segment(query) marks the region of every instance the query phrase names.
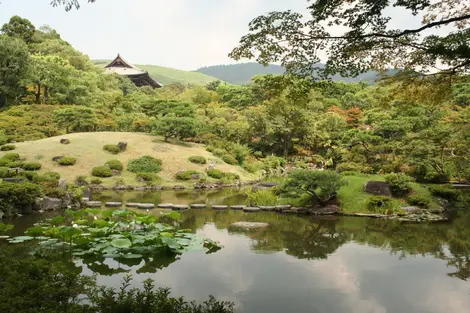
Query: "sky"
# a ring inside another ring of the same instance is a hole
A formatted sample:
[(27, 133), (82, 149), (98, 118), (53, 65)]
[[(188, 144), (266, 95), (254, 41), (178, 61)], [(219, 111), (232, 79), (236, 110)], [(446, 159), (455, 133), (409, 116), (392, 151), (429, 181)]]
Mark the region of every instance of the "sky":
[(267, 12), (290, 9), (304, 13), (307, 0), (166, 0), (98, 0), (92, 5), (83, 0), (80, 10), (65, 12), (63, 7), (52, 7), (49, 0), (1, 0), (0, 9), (0, 25), (7, 22), (14, 14), (29, 19), (35, 26), (48, 25), (57, 30), (65, 40), (72, 44), (75, 48), (95, 59), (112, 59), (119, 53), (128, 61), (137, 64), (150, 64), (171, 67), (186, 70), (195, 70), (203, 66), (236, 63), (227, 55), (237, 44), (242, 36), (248, 32), (248, 23), (254, 18)]

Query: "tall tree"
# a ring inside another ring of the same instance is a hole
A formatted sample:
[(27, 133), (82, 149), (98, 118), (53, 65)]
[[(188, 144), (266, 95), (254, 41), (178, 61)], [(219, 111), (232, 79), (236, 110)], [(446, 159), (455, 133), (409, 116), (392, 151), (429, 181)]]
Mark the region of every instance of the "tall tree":
[(10, 21), (2, 26), (1, 31), (5, 34), (9, 36), (16, 37), (22, 39), (24, 42), (29, 43), (31, 42), (35, 33), (35, 27), (29, 20), (22, 18), (18, 16), (13, 16)]
[[(322, 0), (309, 0), (309, 18), (290, 11), (280, 12), (272, 12), (254, 19), (249, 25), (249, 33), (241, 39), (240, 45), (231, 52), (230, 56), (236, 59), (246, 58), (254, 59), (263, 64), (281, 62), (290, 72), (308, 75), (320, 74), (324, 77), (338, 73), (344, 76), (355, 76), (372, 68), (382, 70), (391, 67), (424, 73), (429, 73), (433, 70), (440, 69), (440, 74), (470, 73), (470, 2), (458, 0), (359, 0), (355, 1), (345, 0), (326, 1)], [(414, 28), (395, 28), (391, 25), (393, 21), (387, 10), (392, 7), (401, 10), (403, 14), (410, 14), (411, 24), (421, 18), (421, 26)], [(328, 59), (324, 67), (318, 67), (321, 55), (326, 55)], [(338, 28), (347, 30), (341, 34), (337, 34)], [(447, 32), (442, 31), (441, 27), (446, 27)]]

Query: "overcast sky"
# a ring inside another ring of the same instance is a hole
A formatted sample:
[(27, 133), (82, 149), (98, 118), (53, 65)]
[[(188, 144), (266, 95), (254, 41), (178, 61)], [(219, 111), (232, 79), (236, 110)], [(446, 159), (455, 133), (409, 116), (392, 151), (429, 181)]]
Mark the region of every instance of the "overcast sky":
[(203, 66), (234, 63), (227, 55), (237, 44), (241, 36), (247, 33), (249, 22), (257, 16), (270, 11), (290, 9), (297, 11), (304, 11), (308, 0), (163, 0), (99, 0), (91, 5), (82, 0), (82, 9), (65, 12), (62, 7), (54, 8), (49, 5), (50, 0), (1, 0), (0, 9), (0, 25), (8, 21), (11, 16), (18, 15), (28, 19), (37, 27), (46, 24), (57, 30), (61, 35), (77, 49), (95, 59), (102, 58), (109, 59), (115, 57), (118, 52), (130, 62), (138, 64), (153, 64), (187, 70), (194, 70)]

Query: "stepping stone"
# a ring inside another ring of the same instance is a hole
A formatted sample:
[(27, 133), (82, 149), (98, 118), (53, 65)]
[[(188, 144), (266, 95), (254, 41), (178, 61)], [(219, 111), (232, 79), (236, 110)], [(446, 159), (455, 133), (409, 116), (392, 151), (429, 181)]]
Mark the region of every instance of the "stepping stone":
[(139, 203), (138, 206), (139, 209), (154, 209), (155, 207), (156, 206), (152, 203)]
[(261, 211), (274, 211), (275, 207), (276, 206), (261, 206), (259, 207)]
[(136, 208), (138, 207), (140, 203), (126, 203), (126, 205), (124, 206), (132, 208)]
[(171, 209), (173, 206), (173, 204), (169, 203), (162, 203), (157, 205), (158, 208)]
[(212, 209), (215, 210), (227, 210), (228, 208), (228, 206), (226, 205), (212, 205)]
[(83, 197), (82, 200), (84, 202), (89, 202), (90, 200), (90, 198), (88, 197)]
[(234, 205), (229, 208), (232, 210), (242, 210), (247, 207), (244, 205)]
[(172, 210), (179, 211), (184, 211), (189, 209), (189, 206), (187, 205), (173, 205), (172, 208)]
[(205, 204), (192, 204), (189, 206), (193, 209), (203, 209), (207, 208), (207, 205)]
[(268, 225), (270, 224), (259, 222), (247, 222), (241, 221), (239, 222), (233, 223), (232, 226), (240, 228), (249, 229), (262, 228), (270, 226)]
[(88, 201), (84, 204), (86, 204), (86, 206), (90, 208), (95, 207), (95, 208), (97, 207), (101, 208), (102, 207), (102, 203), (99, 201)]
[(278, 205), (276, 206), (275, 207), (276, 210), (290, 209), (291, 207), (291, 205)]
[(246, 207), (242, 210), (245, 212), (252, 213), (259, 212), (261, 211), (259, 207)]
[(107, 207), (120, 207), (122, 206), (122, 202), (106, 202), (105, 205)]

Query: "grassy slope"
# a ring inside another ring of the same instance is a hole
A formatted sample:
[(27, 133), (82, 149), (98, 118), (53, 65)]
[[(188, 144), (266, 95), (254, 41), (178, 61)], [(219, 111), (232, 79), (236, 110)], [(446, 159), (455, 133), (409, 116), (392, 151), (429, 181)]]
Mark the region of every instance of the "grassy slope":
[[(191, 72), (165, 67), (153, 65), (134, 65), (137, 67), (148, 72), (152, 78), (153, 78), (164, 85), (173, 83), (178, 82), (189, 84), (200, 85), (204, 85), (216, 80), (217, 78), (201, 73), (197, 72)], [(99, 66), (103, 67), (108, 64), (111, 60), (93, 60), (93, 63)]]
[[(79, 175), (89, 176), (93, 167), (102, 165), (107, 161), (113, 159), (120, 159), (126, 167), (128, 160), (145, 155), (150, 155), (162, 159), (163, 163), (163, 171), (159, 173), (166, 183), (176, 183), (174, 176), (179, 170), (196, 170), (203, 173), (207, 165), (193, 164), (186, 159), (190, 156), (203, 156), (213, 161), (217, 168), (225, 172), (231, 172), (239, 174), (242, 181), (253, 179), (252, 175), (237, 166), (228, 165), (205, 150), (204, 146), (190, 143), (173, 144), (164, 142), (161, 138), (149, 135), (137, 133), (100, 132), (96, 133), (78, 133), (44, 139), (36, 141), (17, 143), (15, 152), (32, 162), (40, 162), (43, 166), (42, 171), (53, 171), (58, 172), (70, 183)], [(121, 141), (129, 144), (126, 152), (116, 155), (110, 154), (101, 148), (106, 144), (116, 144)], [(69, 167), (62, 167), (52, 161), (52, 157), (60, 155), (70, 156), (78, 158), (76, 165)], [(135, 179), (135, 174), (123, 170), (122, 177), (127, 185), (140, 185)], [(102, 179), (105, 185), (113, 185), (117, 177)], [(59, 142), (61, 138), (67, 138), (71, 140), (70, 145), (63, 145)], [(0, 157), (5, 153), (0, 152)]]

